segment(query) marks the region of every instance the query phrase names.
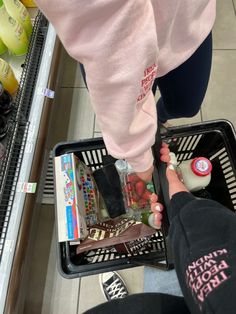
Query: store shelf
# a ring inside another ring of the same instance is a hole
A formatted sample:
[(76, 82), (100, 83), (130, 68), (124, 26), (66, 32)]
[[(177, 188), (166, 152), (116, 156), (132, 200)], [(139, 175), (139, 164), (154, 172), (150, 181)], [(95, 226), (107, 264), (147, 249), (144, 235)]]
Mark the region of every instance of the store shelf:
[(6, 157), (2, 162), (0, 168), (0, 279), (0, 313), (3, 313), (13, 265), (13, 261), (16, 256), (16, 245), (18, 246), (19, 236), (26, 196), (20, 189), (22, 183), (29, 182), (35, 152), (37, 148), (37, 143), (42, 116), (45, 103), (45, 97), (42, 91), (47, 86), (49, 78), (49, 73), (56, 41), (56, 35), (53, 27), (49, 25), (43, 15), (39, 14), (35, 19), (34, 30), (31, 40), (29, 51), (25, 59), (19, 58), (16, 59), (9, 57), (10, 64), (20, 70), (15, 74), (19, 76), (22, 68), (19, 90), (15, 100), (15, 107), (9, 118), (9, 125), (10, 129), (4, 143), (6, 148)]

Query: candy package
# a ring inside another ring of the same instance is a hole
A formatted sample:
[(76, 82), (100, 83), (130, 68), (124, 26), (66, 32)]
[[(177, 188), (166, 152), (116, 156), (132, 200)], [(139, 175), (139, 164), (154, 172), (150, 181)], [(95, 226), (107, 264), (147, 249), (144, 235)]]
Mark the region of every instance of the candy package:
[[(102, 223), (98, 223), (97, 225), (93, 226), (88, 229), (89, 233), (88, 238), (81, 242), (78, 246), (76, 251), (78, 255), (79, 254), (86, 251), (112, 246), (118, 245), (126, 242), (135, 241), (140, 238), (145, 238), (150, 236), (154, 234), (156, 230), (144, 224), (128, 218), (117, 218), (116, 220), (112, 219)], [(134, 243), (126, 246), (130, 248), (130, 250), (134, 249)], [(124, 246), (118, 246), (117, 249), (120, 250), (125, 250)]]
[(124, 176), (124, 180), (123, 191), (126, 204), (126, 208), (131, 209), (137, 212), (150, 211), (150, 197), (154, 191), (154, 187), (152, 183), (152, 182), (147, 183), (142, 180), (134, 173), (128, 173)]

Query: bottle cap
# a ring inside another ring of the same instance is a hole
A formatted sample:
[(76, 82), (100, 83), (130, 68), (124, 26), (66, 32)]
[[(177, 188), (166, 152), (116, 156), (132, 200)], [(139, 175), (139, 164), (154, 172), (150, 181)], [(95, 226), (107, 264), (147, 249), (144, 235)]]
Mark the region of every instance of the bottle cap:
[(206, 176), (210, 174), (212, 170), (212, 165), (209, 159), (208, 159), (204, 157), (197, 157), (199, 158), (194, 158), (191, 163), (191, 168), (194, 173), (199, 176)]
[(127, 170), (127, 162), (124, 160), (117, 160), (115, 163), (115, 165), (118, 171), (122, 172)]

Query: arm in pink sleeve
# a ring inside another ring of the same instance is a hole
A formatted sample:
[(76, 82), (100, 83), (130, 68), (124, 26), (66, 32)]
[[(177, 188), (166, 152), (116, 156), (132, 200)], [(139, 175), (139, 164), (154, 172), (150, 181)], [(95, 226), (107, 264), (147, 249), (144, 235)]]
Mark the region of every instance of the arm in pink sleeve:
[(131, 164), (136, 171), (144, 171), (151, 167), (153, 160), (151, 148), (154, 142), (157, 122), (155, 103), (151, 90), (152, 84), (157, 72), (157, 58), (158, 52), (155, 20), (151, 1), (135, 0), (73, 0), (69, 1), (59, 0), (36, 0), (39, 6), (54, 26), (61, 40), (69, 54), (84, 65), (86, 73), (86, 77), (92, 104), (94, 109), (109, 153), (117, 158), (124, 158)]

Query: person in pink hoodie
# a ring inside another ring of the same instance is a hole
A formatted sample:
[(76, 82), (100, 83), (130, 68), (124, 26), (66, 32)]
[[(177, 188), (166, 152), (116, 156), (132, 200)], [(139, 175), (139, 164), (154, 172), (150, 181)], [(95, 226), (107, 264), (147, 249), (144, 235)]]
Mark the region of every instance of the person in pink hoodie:
[(216, 0), (85, 0), (36, 0), (38, 6), (53, 25), (67, 52), (75, 59), (84, 65), (91, 102), (98, 120), (108, 152), (114, 157), (120, 159), (126, 159), (141, 178), (147, 181), (151, 179), (153, 168), (153, 158), (151, 148), (155, 141), (155, 136), (157, 128), (157, 117), (156, 106), (152, 90), (158, 85), (162, 96), (157, 103), (158, 119), (163, 123), (172, 118), (187, 117), (193, 116), (199, 111), (207, 88), (211, 66), (212, 47), (211, 32), (215, 20)]

